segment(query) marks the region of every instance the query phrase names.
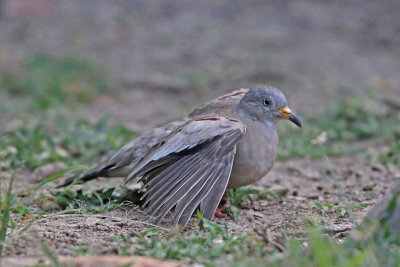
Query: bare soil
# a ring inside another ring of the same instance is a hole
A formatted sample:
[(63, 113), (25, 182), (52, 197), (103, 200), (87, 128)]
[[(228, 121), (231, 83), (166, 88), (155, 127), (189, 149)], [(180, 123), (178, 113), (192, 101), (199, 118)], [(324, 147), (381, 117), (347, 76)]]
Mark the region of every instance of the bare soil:
[[(394, 183), (400, 179), (400, 170), (393, 167), (380, 165), (368, 165), (363, 156), (354, 156), (333, 159), (331, 163), (335, 167), (333, 175), (330, 165), (324, 160), (300, 159), (277, 164), (269, 174), (255, 185), (256, 188), (285, 195), (280, 198), (269, 197), (253, 202), (244, 203), (239, 210), (239, 217), (237, 221), (231, 217), (214, 219), (218, 224), (225, 225), (235, 234), (241, 234), (249, 232), (255, 232), (272, 240), (279, 240), (285, 234), (293, 235), (299, 237), (305, 237), (306, 231), (305, 225), (308, 220), (316, 220), (322, 223), (326, 231), (332, 234), (339, 239), (345, 236), (356, 224), (361, 222), (367, 211)], [(136, 234), (154, 226), (150, 223), (153, 219), (145, 215), (140, 206), (130, 205), (122, 209), (98, 214), (67, 214), (36, 220), (27, 232), (21, 232), (22, 227), (11, 233), (12, 246), (7, 249), (6, 255), (14, 255), (35, 256), (44, 254), (42, 248), (38, 245), (38, 241), (44, 242), (51, 249), (61, 255), (70, 255), (73, 249), (85, 246), (93, 253), (105, 254), (118, 253), (122, 244), (116, 241), (121, 233), (128, 235)], [(342, 206), (365, 205), (343, 216), (329, 209), (323, 216), (314, 202), (325, 203)], [(198, 219), (194, 216), (184, 232), (189, 232), (195, 227), (193, 223), (198, 223)], [(98, 179), (93, 186), (103, 186), (107, 183), (106, 179)], [(13, 217), (17, 223), (26, 226), (30, 221), (21, 222), (22, 218)], [(160, 226), (168, 228), (168, 218)], [(119, 179), (113, 179), (112, 184), (118, 184)]]

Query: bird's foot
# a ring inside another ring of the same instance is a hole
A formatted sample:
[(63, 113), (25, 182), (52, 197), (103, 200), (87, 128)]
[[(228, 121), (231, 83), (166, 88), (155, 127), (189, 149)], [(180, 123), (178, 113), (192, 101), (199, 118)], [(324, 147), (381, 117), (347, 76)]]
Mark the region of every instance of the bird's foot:
[(227, 217), (227, 214), (225, 213), (224, 212), (229, 205), (226, 203), (222, 205), (215, 210), (214, 214), (216, 217), (223, 218)]
[(227, 216), (227, 214), (223, 213), (222, 210), (223, 209), (217, 208), (215, 211), (214, 215), (217, 217), (222, 218), (228, 217)]

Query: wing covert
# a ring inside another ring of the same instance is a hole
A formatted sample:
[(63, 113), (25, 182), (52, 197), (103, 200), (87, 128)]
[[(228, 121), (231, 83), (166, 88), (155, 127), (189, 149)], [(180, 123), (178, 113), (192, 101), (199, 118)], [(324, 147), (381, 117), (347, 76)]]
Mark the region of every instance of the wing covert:
[[(152, 215), (157, 215), (155, 223), (159, 222), (174, 208), (173, 225), (185, 225), (188, 221), (196, 208), (201, 204), (201, 212), (210, 220), (218, 204), (224, 193), (228, 183), (236, 150), (236, 145), (245, 133), (246, 128), (241, 122), (223, 117), (212, 118), (202, 118), (192, 121), (163, 140), (163, 144), (151, 151), (134, 169), (126, 181), (147, 177), (147, 181), (142, 188), (146, 190), (144, 195), (146, 211)], [(160, 171), (154, 172), (159, 167)]]

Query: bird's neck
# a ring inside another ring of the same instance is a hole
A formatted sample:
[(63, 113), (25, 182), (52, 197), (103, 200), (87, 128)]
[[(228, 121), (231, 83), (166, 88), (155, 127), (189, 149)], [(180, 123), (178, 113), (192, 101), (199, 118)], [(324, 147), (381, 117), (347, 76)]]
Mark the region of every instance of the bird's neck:
[(260, 124), (272, 130), (276, 130), (276, 121), (274, 120), (263, 119), (253, 115), (249, 114), (242, 109), (238, 107), (235, 111), (241, 120), (247, 125), (260, 125)]

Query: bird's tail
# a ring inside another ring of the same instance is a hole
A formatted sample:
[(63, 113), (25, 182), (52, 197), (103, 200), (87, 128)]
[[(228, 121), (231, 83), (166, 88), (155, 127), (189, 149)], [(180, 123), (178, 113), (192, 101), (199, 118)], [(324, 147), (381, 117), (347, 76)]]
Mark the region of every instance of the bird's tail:
[(68, 178), (60, 185), (57, 186), (57, 188), (65, 187), (70, 185), (74, 183), (84, 183), (97, 178), (100, 174), (101, 173), (97, 172), (92, 171), (92, 172), (87, 173), (82, 176), (82, 174), (78, 174)]
[(116, 167), (115, 164), (101, 164), (86, 172), (75, 175), (66, 179), (61, 185), (57, 186), (57, 188), (64, 187), (73, 184), (80, 184), (85, 183), (91, 180), (93, 180), (99, 177), (111, 178), (114, 177), (123, 177), (127, 175), (130, 171), (128, 167), (128, 171), (124, 171), (124, 166), (122, 166)]
[(71, 177), (67, 178), (61, 185), (57, 186), (57, 188), (65, 187), (70, 185), (74, 183), (81, 184), (79, 183), (84, 183), (97, 178), (101, 176), (107, 176), (108, 171), (115, 165), (111, 165), (103, 166), (105, 165), (100, 165), (86, 172), (82, 175), (82, 173), (80, 173)]

